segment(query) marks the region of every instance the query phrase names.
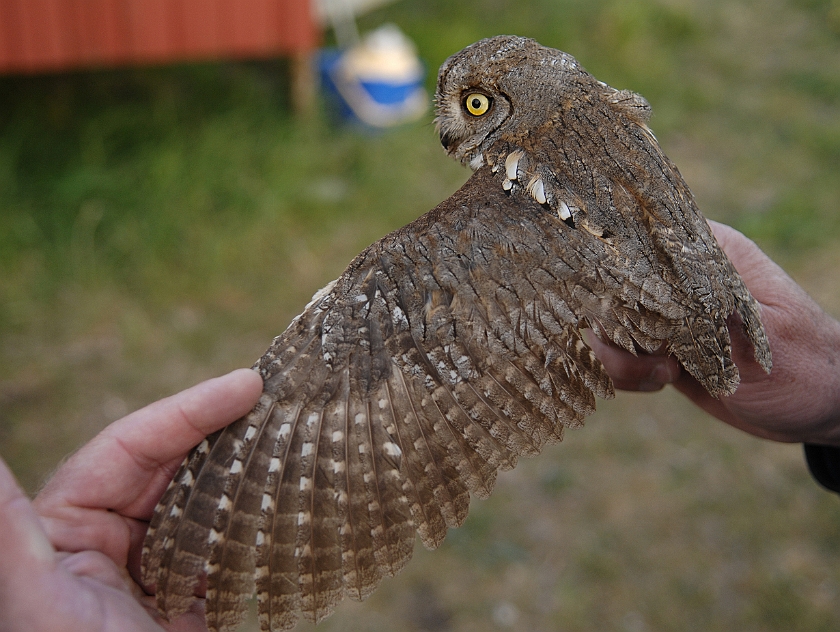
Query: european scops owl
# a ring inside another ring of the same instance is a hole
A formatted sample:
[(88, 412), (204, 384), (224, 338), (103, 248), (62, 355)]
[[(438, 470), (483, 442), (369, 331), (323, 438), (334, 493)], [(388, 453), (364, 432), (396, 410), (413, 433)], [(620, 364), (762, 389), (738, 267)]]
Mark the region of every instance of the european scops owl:
[(567, 54), (522, 37), (502, 36), (479, 41), (448, 59), (440, 69), (436, 91), (437, 125), (444, 151), (475, 171), (460, 189), (422, 217), (373, 244), (354, 259), (340, 277), (321, 290), (255, 364), (266, 385), (260, 401), (248, 415), (207, 438), (190, 453), (156, 509), (143, 550), (143, 581), (156, 591), (158, 608), (169, 619), (187, 610), (206, 571), (206, 616), (210, 630), (231, 630), (243, 619), (247, 599), (256, 592), (262, 630), (290, 629), (301, 616), (318, 622), (345, 596), (362, 600), (409, 561), (417, 534), (432, 549), (466, 518), (471, 495), (489, 496), (499, 470), (513, 469), (520, 455), (535, 455), (594, 410), (595, 396), (612, 397), (612, 382), (580, 333), (585, 328), (635, 354), (665, 348), (715, 397), (733, 394), (740, 378), (731, 357), (727, 318), (736, 313), (762, 367), (769, 371), (772, 361), (757, 304), (716, 242), (680, 172), (662, 151), (648, 125), (650, 106), (641, 96), (600, 83)]

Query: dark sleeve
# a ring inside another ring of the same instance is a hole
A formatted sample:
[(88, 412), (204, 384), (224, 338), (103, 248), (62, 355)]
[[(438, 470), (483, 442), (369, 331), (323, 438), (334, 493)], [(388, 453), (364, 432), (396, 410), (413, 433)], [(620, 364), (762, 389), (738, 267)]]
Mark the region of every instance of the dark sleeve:
[(821, 485), (830, 490), (835, 492), (840, 493), (840, 447), (810, 444), (804, 444), (804, 449), (807, 463), (812, 475)]

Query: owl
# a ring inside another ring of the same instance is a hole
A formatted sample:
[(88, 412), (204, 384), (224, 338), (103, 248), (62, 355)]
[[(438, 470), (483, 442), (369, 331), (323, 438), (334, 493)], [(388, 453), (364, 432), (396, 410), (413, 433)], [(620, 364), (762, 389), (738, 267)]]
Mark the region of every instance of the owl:
[(664, 155), (648, 125), (650, 106), (641, 96), (600, 83), (567, 54), (522, 37), (502, 36), (479, 41), (448, 59), (440, 69), (436, 91), (437, 127), (445, 152), (475, 171), (461, 189), (422, 217), (371, 245), (353, 260), (340, 277), (318, 292), (254, 366), (264, 379), (264, 392), (252, 412), (205, 440), (190, 453), (158, 505), (143, 550), (143, 581), (156, 592), (158, 608), (168, 619), (185, 611), (206, 572), (206, 617), (210, 630), (233, 630), (243, 618), (247, 600), (256, 592), (261, 630), (290, 629), (300, 616), (318, 622), (345, 597), (361, 600), (409, 562), (417, 534), (427, 548), (439, 547), (449, 529), (465, 521), (471, 497), (490, 495), (498, 472), (558, 441), (595, 409), (595, 396), (612, 397), (612, 382), (580, 333), (585, 329), (633, 353), (666, 349), (715, 397), (731, 395), (739, 384), (738, 370), (731, 358), (727, 318), (736, 313), (760, 365), (770, 371), (771, 357), (757, 304), (715, 240), (676, 166)]

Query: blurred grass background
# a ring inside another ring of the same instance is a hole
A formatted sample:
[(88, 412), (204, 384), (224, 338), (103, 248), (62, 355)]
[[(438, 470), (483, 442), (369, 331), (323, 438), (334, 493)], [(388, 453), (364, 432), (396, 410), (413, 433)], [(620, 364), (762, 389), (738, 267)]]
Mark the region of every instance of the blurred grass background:
[[(31, 77), (0, 77), (0, 451), (31, 493), (61, 458), (109, 422), (144, 404), (201, 380), (253, 362), (311, 296), (367, 244), (431, 208), (463, 183), (469, 172), (445, 157), (428, 120), (387, 134), (364, 135), (334, 126), (320, 114), (299, 121), (290, 116), (283, 62), (205, 64)], [(346, 603), (319, 630), (616, 630), (781, 631), (840, 630), (840, 501), (810, 481), (798, 446), (768, 444), (721, 426), (667, 391), (653, 396), (620, 394), (564, 442), (502, 477), (491, 500), (474, 502), (469, 520), (435, 553), (419, 550), (406, 571), (362, 604)], [(363, 31), (392, 20), (414, 39), (433, 77), (444, 58), (483, 36), (516, 32), (569, 52), (602, 81), (642, 93), (655, 108), (651, 126), (690, 184), (707, 216), (735, 225), (756, 240), (835, 316), (840, 315), (840, 3), (836, 0), (549, 0), (464, 2), (413, 0), (375, 11), (359, 21)]]

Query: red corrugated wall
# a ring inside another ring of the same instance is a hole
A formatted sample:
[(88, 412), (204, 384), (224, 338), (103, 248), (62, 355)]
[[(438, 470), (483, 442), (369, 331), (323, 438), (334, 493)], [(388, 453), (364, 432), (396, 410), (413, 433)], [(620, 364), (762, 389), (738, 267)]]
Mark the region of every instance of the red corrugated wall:
[(98, 67), (138, 63), (156, 63), (196, 59), (264, 57), (306, 54), (318, 45), (319, 33), (310, 9), (309, 0), (0, 0), (0, 73), (18, 72), (27, 73), (81, 67)]

